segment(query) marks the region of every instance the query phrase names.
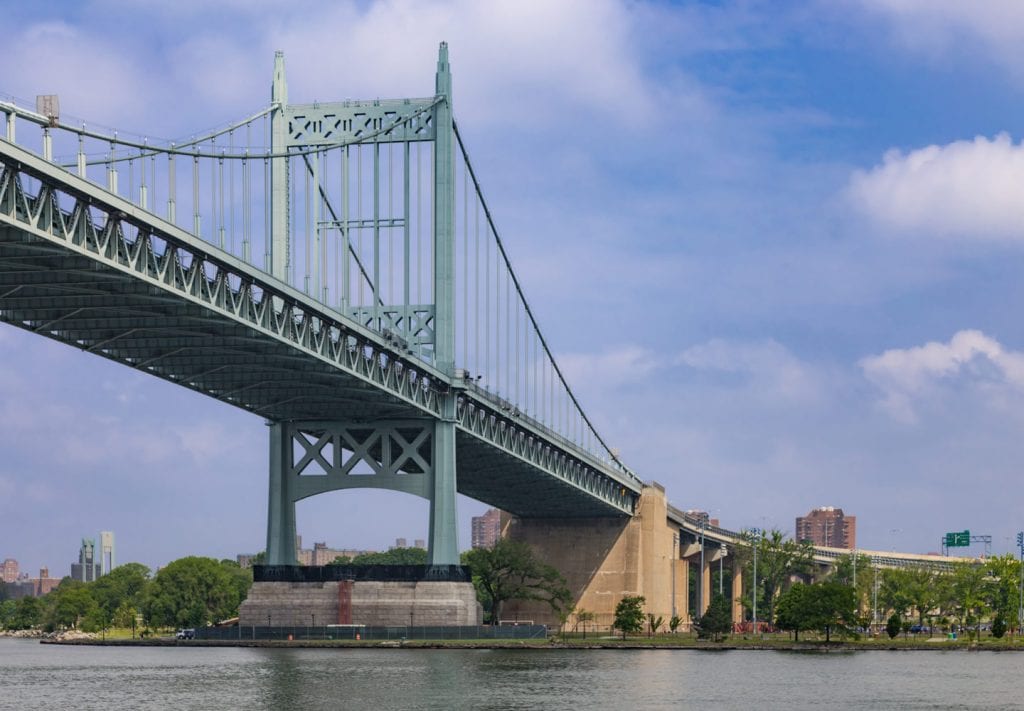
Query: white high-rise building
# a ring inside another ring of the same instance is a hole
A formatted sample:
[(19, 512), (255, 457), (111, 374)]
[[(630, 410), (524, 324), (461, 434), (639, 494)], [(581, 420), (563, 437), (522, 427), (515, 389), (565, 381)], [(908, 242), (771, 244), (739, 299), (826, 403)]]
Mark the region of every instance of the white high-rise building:
[(104, 575), (109, 573), (116, 567), (115, 556), (114, 533), (110, 531), (101, 531), (99, 535), (99, 548), (98, 563), (100, 570), (100, 575)]

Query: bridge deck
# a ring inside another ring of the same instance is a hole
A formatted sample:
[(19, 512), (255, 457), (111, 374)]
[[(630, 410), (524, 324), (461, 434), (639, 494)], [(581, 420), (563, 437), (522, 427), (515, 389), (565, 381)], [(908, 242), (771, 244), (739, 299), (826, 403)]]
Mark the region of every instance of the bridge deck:
[[(275, 421), (340, 420), (363, 423), (383, 419), (437, 419), (437, 394), (454, 386), (427, 364), (391, 348), (384, 339), (255, 268), (18, 147), (0, 140), (0, 320), (134, 368)], [(460, 397), (457, 448), (459, 492), (523, 516), (622, 516), (631, 513), (639, 483), (550, 434), (493, 406), (486, 397), (466, 390)], [(31, 196), (22, 188), (25, 176), (40, 182), (39, 192)]]

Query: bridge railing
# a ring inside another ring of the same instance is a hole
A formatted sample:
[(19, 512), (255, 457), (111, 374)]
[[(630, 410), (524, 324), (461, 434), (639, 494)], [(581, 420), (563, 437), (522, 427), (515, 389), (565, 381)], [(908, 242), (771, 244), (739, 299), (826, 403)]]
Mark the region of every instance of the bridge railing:
[[(4, 137), (268, 274), (274, 274), (335, 312), (379, 334), (388, 348), (432, 365), (434, 225), (434, 143), (422, 129), (440, 98), (342, 103), (352, 115), (384, 116), (337, 140), (325, 139), (321, 124), (317, 140), (306, 146), (296, 137), (284, 148), (273, 144), (273, 104), (243, 119), (198, 135), (175, 140), (132, 135), (62, 115), (55, 101), (42, 96), (34, 111), (10, 100), (0, 102)], [(640, 482), (597, 431), (562, 371), (530, 305), (499, 233), (457, 125), (454, 129), (455, 173), (455, 282), (456, 380), (471, 383), (474, 394), (547, 434), (552, 441), (620, 473), (627, 481)], [(286, 253), (283, 273), (274, 266), (274, 206), (285, 204)], [(291, 107), (289, 131), (297, 137), (314, 130), (297, 124), (298, 107)], [(286, 200), (274, 192), (286, 184)]]

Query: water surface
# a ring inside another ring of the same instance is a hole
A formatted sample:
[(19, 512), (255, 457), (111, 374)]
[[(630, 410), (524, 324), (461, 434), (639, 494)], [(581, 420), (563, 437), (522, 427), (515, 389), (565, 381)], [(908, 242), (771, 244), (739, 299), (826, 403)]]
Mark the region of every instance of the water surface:
[(25, 709), (292, 709), (579, 709), (819, 709), (830, 706), (840, 709), (1024, 709), (1024, 654), (956, 651), (872, 651), (822, 654), (763, 651), (624, 650), (487, 650), (308, 649), (105, 647), (41, 645), (36, 641), (0, 638), (0, 708)]

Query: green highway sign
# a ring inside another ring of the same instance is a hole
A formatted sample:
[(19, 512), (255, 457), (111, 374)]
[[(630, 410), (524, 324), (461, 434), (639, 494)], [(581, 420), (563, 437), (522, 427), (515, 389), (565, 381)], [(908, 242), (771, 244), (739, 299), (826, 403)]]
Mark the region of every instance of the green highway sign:
[(949, 532), (945, 534), (945, 547), (966, 547), (970, 546), (970, 530), (965, 530), (960, 532)]

